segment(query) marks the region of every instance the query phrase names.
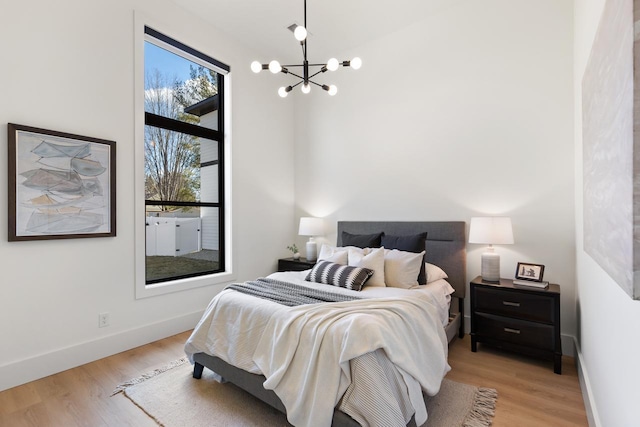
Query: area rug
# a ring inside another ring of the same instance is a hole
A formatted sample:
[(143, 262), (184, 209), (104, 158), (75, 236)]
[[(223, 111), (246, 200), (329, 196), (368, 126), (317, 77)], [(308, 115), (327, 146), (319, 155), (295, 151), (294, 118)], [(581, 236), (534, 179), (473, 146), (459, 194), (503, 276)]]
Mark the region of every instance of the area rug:
[[(236, 426), (251, 427), (274, 426), (290, 426), (285, 415), (230, 383), (222, 384), (217, 382), (210, 371), (205, 369), (202, 378), (198, 380), (192, 378), (192, 366), (183, 358), (120, 385), (114, 390), (112, 396), (121, 392), (159, 425), (165, 427), (229, 427)], [(493, 389), (481, 388), (452, 381), (445, 379), (437, 396), (425, 398), (429, 419), (422, 427), (482, 427), (491, 425), (498, 393)]]

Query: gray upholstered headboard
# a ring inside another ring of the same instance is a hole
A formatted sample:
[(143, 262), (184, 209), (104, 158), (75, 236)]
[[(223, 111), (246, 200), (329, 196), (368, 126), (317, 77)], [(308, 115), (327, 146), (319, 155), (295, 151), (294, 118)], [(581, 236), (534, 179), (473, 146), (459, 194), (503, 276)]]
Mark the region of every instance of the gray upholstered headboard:
[(465, 222), (461, 221), (443, 222), (397, 222), (375, 221), (337, 221), (337, 245), (341, 247), (343, 231), (353, 234), (371, 234), (381, 232), (392, 235), (406, 235), (427, 232), (427, 238), (425, 246), (427, 261), (436, 265), (443, 269), (449, 276), (448, 280), (455, 290), (454, 296), (464, 299), (466, 292), (466, 279)]

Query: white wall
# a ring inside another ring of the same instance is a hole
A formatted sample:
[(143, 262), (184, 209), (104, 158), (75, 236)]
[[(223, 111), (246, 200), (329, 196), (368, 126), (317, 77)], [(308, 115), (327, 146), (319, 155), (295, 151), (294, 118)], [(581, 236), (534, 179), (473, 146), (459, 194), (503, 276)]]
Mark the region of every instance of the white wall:
[[(293, 139), (292, 106), (273, 96), (273, 89), (255, 77), (248, 67), (255, 53), (195, 16), (187, 13), (165, 0), (132, 0), (128, 2), (68, 0), (61, 1), (29, 0), (20, 2), (4, 2), (0, 16), (0, 49), (4, 57), (0, 73), (0, 146), (7, 147), (7, 122), (114, 140), (117, 144), (117, 237), (8, 243), (6, 225), (0, 235), (0, 390), (86, 362), (192, 328), (212, 296), (222, 288), (218, 285), (137, 300), (134, 296), (134, 224), (144, 219), (134, 217), (134, 9), (166, 24), (159, 30), (231, 66), (232, 72), (233, 228), (235, 271), (239, 280), (265, 275), (274, 270), (293, 234)], [(98, 313), (110, 312), (112, 326), (98, 329)], [(7, 174), (0, 174), (0, 200), (7, 200)], [(0, 209), (0, 224), (7, 224), (7, 208)], [(0, 170), (7, 171), (7, 157), (0, 155)]]
[[(471, 217), (492, 214), (511, 215), (516, 245), (499, 247), (502, 277), (513, 277), (518, 260), (546, 265), (545, 278), (561, 285), (563, 348), (571, 354), (576, 327), (575, 321), (573, 121), (572, 108), (572, 2), (568, 0), (489, 0), (458, 2), (435, 16), (348, 52), (342, 52), (341, 58), (362, 57), (363, 63), (361, 70), (342, 69), (322, 77), (324, 82), (337, 84), (339, 91), (334, 98), (315, 90), (308, 102), (297, 102), (296, 153), (296, 204), (300, 215), (326, 216), (334, 230), (324, 239), (334, 243), (336, 220), (460, 220), (468, 222)], [(481, 245), (468, 245), (468, 280), (480, 274)]]
[[(581, 89), (582, 79), (606, 0), (584, 0), (575, 2), (574, 76), (575, 124), (575, 160), (576, 249), (578, 333), (577, 337), (580, 362), (584, 378), (584, 390), (593, 414), (590, 425), (603, 426), (629, 426), (639, 424), (638, 411), (640, 372), (637, 368), (640, 351), (640, 335), (637, 330), (640, 325), (640, 302), (632, 300), (583, 250), (582, 177), (582, 106)], [(629, 12), (633, 3), (629, 0)]]
[[(510, 278), (518, 260), (546, 264), (546, 278), (561, 284), (563, 345), (578, 337), (580, 362), (597, 426), (634, 425), (640, 373), (636, 370), (640, 344), (636, 328), (640, 323), (640, 309), (582, 250), (582, 199), (580, 82), (605, 0), (572, 1), (568, 0), (513, 0), (461, 1), (436, 16), (339, 56), (346, 59), (358, 54), (365, 61), (362, 70), (341, 69), (325, 79), (340, 88), (336, 98), (313, 92), (307, 99), (296, 94), (283, 103), (274, 93), (273, 76), (255, 77), (246, 66), (256, 55), (210, 25), (165, 1), (94, 2), (30, 0), (5, 4), (0, 15), (0, 49), (7, 65), (0, 69), (0, 145), (6, 144), (6, 122), (10, 122), (115, 140), (118, 148), (118, 234), (117, 238), (7, 243), (6, 226), (0, 234), (0, 389), (191, 328), (219, 285), (140, 300), (134, 298), (133, 145), (133, 10), (140, 10), (167, 21), (167, 32), (177, 38), (198, 41), (195, 47), (230, 65), (233, 72), (233, 216), (236, 268), (239, 281), (268, 273), (295, 235), (299, 215), (327, 216), (330, 230), (324, 240), (335, 241), (335, 221), (352, 219), (439, 220), (468, 220), (472, 215), (503, 214), (512, 216), (516, 245), (499, 247), (503, 275)], [(468, 280), (479, 273), (480, 246), (468, 245)], [(109, 310), (112, 326), (98, 330), (97, 314)], [(0, 200), (7, 200), (7, 176), (0, 174)], [(0, 209), (0, 224), (7, 224), (7, 211)], [(0, 171), (7, 168), (6, 156), (0, 156)]]

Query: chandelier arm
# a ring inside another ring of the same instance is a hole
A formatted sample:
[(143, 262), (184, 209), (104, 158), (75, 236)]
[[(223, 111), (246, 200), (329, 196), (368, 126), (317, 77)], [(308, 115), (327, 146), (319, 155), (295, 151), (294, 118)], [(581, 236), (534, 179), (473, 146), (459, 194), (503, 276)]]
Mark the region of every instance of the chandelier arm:
[(325, 86), (323, 85), (318, 83), (311, 80), (309, 80), (309, 83), (312, 83), (317, 86), (321, 87)]
[(314, 77), (319, 74), (320, 74), (326, 71), (327, 70), (322, 71), (324, 70), (320, 70), (315, 73), (309, 76), (309, 80), (310, 79)]
[[(304, 64), (282, 64), (284, 65), (280, 65), (285, 68), (288, 67), (304, 67)], [(316, 64), (308, 64), (309, 67), (323, 67), (327, 65), (322, 63), (318, 63)], [(268, 64), (264, 64), (266, 65), (263, 65), (264, 69), (268, 69)]]
[(287, 73), (298, 78), (302, 80), (304, 80), (304, 77), (299, 75), (292, 72)]

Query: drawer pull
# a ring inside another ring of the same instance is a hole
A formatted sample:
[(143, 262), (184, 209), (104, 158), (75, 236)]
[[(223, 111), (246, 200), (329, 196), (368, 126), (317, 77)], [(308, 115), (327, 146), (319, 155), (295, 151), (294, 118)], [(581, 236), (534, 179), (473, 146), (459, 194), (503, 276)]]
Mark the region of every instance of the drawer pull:
[(516, 307), (520, 307), (520, 303), (518, 302), (503, 301), (503, 305), (508, 306)]
[(516, 334), (520, 334), (520, 330), (509, 328), (505, 327), (504, 330), (506, 332)]

